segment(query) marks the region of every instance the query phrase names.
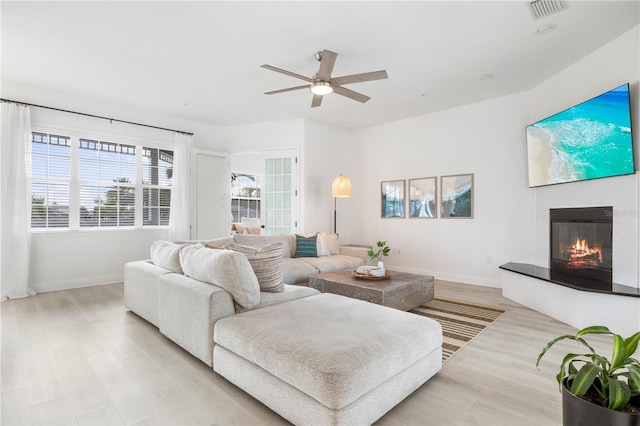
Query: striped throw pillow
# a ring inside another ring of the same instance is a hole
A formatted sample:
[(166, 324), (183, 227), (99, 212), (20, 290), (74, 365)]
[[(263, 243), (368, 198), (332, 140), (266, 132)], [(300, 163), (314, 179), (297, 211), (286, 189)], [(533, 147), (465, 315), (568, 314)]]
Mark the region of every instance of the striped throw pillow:
[(260, 291), (269, 292), (280, 292), (284, 291), (284, 286), (281, 267), (283, 243), (279, 242), (259, 247), (248, 246), (232, 243), (227, 244), (226, 247), (232, 250), (243, 253), (247, 258), (257, 278), (260, 287)]
[(318, 257), (317, 248), (317, 236), (306, 237), (296, 234), (296, 249), (294, 257), (298, 258), (303, 257)]

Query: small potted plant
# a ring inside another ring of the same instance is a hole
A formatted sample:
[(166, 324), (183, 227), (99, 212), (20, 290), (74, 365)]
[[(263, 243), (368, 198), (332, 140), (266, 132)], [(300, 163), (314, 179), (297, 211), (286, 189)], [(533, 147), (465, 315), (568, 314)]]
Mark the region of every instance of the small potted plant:
[[(579, 331), (575, 336), (565, 335), (555, 338), (544, 347), (538, 356), (536, 367), (538, 367), (542, 358), (553, 345), (562, 340), (573, 340), (584, 346), (588, 350), (585, 354), (569, 353), (564, 356), (556, 379), (562, 393), (564, 426), (577, 425), (640, 426), (640, 361), (633, 356), (637, 349), (640, 338), (640, 331), (625, 339), (603, 326), (591, 326)], [(613, 338), (611, 360), (598, 353), (583, 337), (594, 334), (609, 335)]]
[[(388, 256), (390, 252), (390, 248), (387, 245), (387, 241), (378, 241), (377, 246), (378, 250), (376, 252), (372, 249), (368, 250), (367, 254), (370, 259), (373, 265), (374, 261), (382, 262), (382, 256)], [(385, 265), (378, 265), (379, 268), (381, 268)]]

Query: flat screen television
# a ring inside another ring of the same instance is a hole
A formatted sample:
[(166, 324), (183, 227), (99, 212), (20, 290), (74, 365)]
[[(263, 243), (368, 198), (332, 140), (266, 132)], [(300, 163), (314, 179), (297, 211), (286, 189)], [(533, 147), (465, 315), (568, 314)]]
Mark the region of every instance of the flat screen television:
[(629, 84), (627, 83), (526, 127), (528, 158), (529, 187), (534, 187), (630, 174), (634, 173), (634, 165), (629, 92)]

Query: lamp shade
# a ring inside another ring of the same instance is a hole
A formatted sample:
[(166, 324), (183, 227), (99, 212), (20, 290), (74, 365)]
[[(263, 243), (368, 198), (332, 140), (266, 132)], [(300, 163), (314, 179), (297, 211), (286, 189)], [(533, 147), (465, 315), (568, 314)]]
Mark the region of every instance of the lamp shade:
[(350, 179), (342, 174), (334, 179), (332, 186), (332, 197), (350, 197), (352, 192), (351, 187), (351, 183)]

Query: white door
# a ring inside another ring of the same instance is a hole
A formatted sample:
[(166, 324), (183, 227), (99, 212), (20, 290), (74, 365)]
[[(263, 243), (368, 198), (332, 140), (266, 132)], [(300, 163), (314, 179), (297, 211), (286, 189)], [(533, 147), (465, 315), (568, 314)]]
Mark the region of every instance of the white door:
[(197, 239), (209, 239), (230, 237), (230, 171), (229, 160), (227, 156), (201, 152), (195, 154), (195, 186), (194, 190), (196, 207), (195, 212), (196, 218), (191, 222), (196, 224), (196, 228), (191, 234)]
[(267, 235), (296, 233), (298, 228), (297, 214), (298, 210), (298, 175), (297, 150), (292, 149), (288, 150), (282, 150), (264, 151), (264, 187), (261, 197), (263, 201), (262, 222), (265, 227), (263, 233)]

